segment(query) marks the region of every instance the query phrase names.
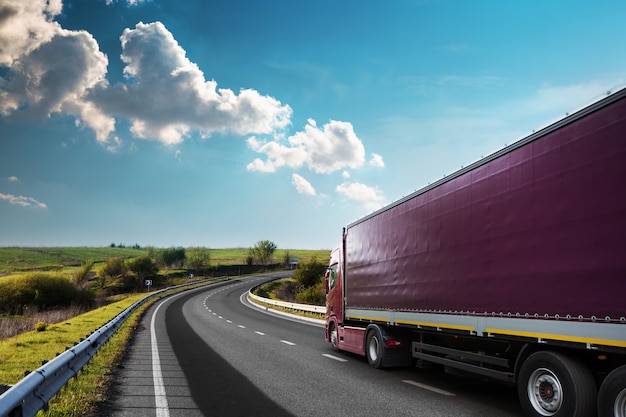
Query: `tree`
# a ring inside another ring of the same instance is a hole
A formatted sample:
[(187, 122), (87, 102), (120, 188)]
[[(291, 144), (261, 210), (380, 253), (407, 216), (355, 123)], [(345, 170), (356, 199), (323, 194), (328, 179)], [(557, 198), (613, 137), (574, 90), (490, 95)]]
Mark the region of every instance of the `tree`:
[(249, 255), (255, 259), (259, 264), (266, 265), (272, 260), (272, 257), (277, 247), (275, 243), (268, 240), (263, 240), (258, 242), (254, 247), (249, 249)]
[(182, 265), (186, 257), (186, 253), (185, 248), (181, 247), (176, 248), (174, 247), (160, 250), (159, 257), (164, 267), (169, 268), (175, 265)]
[(148, 255), (144, 255), (139, 257), (131, 259), (127, 261), (127, 265), (129, 269), (137, 275), (138, 281), (138, 286), (141, 286), (146, 278), (150, 277), (158, 273), (159, 269), (155, 262)]
[(323, 305), (325, 301), (325, 295), (323, 279), (327, 266), (314, 258), (309, 261), (299, 266), (294, 273), (294, 278), (298, 283), (295, 296), (298, 301), (302, 303), (318, 305)]
[(189, 247), (186, 252), (186, 263), (188, 268), (193, 270), (200, 274), (202, 274), (210, 265), (210, 253), (208, 248), (200, 247)]
[(107, 259), (102, 265), (98, 267), (96, 271), (100, 281), (100, 288), (104, 288), (107, 278), (114, 279), (118, 279), (124, 276), (128, 272), (128, 268), (121, 257), (113, 257)]
[(291, 262), (291, 256), (289, 251), (288, 250), (284, 252), (283, 259), (283, 263), (285, 266), (289, 266)]
[(310, 261), (300, 265), (294, 272), (293, 276), (300, 286), (304, 288), (312, 287), (320, 283), (323, 279), (325, 273), (327, 269), (326, 265), (318, 261), (314, 257)]

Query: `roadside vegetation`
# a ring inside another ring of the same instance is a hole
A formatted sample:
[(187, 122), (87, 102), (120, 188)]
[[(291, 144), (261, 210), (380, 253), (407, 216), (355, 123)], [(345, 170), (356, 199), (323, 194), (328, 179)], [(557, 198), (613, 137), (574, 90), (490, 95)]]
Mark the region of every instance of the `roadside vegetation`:
[(44, 332), (48, 325), (61, 322), (94, 309), (107, 305), (129, 295), (146, 292), (145, 280), (151, 280), (150, 290), (164, 288), (204, 277), (229, 276), (274, 269), (287, 269), (295, 266), (290, 263), (296, 258), (302, 266), (315, 257), (328, 257), (328, 250), (280, 250), (272, 241), (264, 240), (249, 248), (211, 249), (200, 247), (142, 248), (137, 245), (130, 247), (120, 244), (112, 244), (107, 247), (95, 248), (0, 248), (0, 340), (34, 329), (37, 324)]
[(271, 282), (257, 288), (253, 293), (261, 297), (311, 305), (324, 305), (325, 298), (324, 275), (328, 265), (319, 261), (314, 257), (308, 261), (298, 266), (294, 273), (292, 278), (284, 280)]
[[(297, 257), (300, 267), (316, 257), (327, 258), (329, 250), (278, 250), (271, 241), (260, 241), (253, 248), (211, 249), (199, 247), (189, 248), (144, 248), (113, 244), (105, 248), (0, 248), (0, 384), (14, 384), (23, 378), (26, 371), (32, 371), (96, 330), (143, 296), (148, 290), (144, 281), (149, 279), (152, 284), (151, 290), (173, 286), (195, 279), (228, 275), (243, 271), (261, 272), (295, 267), (291, 262)], [(51, 401), (50, 408), (44, 416), (76, 416), (89, 414), (99, 402), (106, 400), (106, 390), (115, 368), (119, 366), (136, 324), (147, 304), (129, 319), (83, 370), (78, 378), (70, 381), (61, 394)]]

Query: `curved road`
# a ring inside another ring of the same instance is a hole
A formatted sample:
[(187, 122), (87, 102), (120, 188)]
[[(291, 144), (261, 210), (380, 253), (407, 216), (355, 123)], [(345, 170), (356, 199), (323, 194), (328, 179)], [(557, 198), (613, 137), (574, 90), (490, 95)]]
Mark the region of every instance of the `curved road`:
[(404, 369), (378, 370), (370, 368), (364, 358), (344, 352), (334, 352), (324, 340), (324, 329), (322, 324), (289, 319), (281, 315), (268, 313), (245, 303), (245, 294), (252, 287), (277, 277), (280, 273), (237, 279), (180, 294), (158, 302), (145, 315), (116, 381), (111, 400), (105, 403), (100, 413), (117, 417), (164, 416), (380, 416), (384, 415), (437, 417), (441, 416), (522, 417), (514, 387), (492, 381), (449, 375), (438, 369), (426, 370)]

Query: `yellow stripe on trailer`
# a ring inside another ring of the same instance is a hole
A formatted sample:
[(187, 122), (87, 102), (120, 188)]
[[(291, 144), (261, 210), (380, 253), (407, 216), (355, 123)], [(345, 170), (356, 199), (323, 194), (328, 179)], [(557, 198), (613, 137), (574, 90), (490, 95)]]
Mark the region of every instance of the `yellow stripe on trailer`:
[(485, 332), (489, 334), (495, 334), (517, 336), (537, 339), (541, 339), (565, 341), (586, 344), (622, 347), (626, 347), (626, 341), (613, 340), (609, 339), (602, 339), (583, 337), (563, 335), (528, 332), (508, 330), (502, 329), (486, 328)]
[(475, 330), (474, 326), (460, 325), (448, 324), (428, 322), (418, 321), (400, 320), (396, 320), (395, 323), (398, 324), (411, 325), (423, 327), (445, 328), (446, 329), (460, 330), (470, 332), (474, 332)]

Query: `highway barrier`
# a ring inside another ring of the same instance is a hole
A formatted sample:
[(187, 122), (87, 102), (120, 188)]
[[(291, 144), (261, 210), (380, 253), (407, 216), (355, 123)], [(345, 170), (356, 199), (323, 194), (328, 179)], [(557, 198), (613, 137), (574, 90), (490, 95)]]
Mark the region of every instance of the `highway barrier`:
[(39, 410), (47, 410), (49, 400), (56, 395), (71, 378), (77, 377), (79, 372), (131, 315), (135, 311), (147, 301), (159, 296), (166, 292), (222, 279), (227, 277), (218, 277), (170, 287), (150, 294), (133, 304), (113, 319), (89, 336), (44, 365), (29, 374), (16, 384), (0, 395), (0, 417), (34, 417)]
[(307, 312), (321, 314), (325, 314), (326, 308), (325, 306), (319, 306), (303, 304), (299, 304), (290, 302), (280, 301), (266, 298), (258, 296), (250, 292), (248, 296), (252, 299), (265, 304), (291, 309), (297, 311)]

